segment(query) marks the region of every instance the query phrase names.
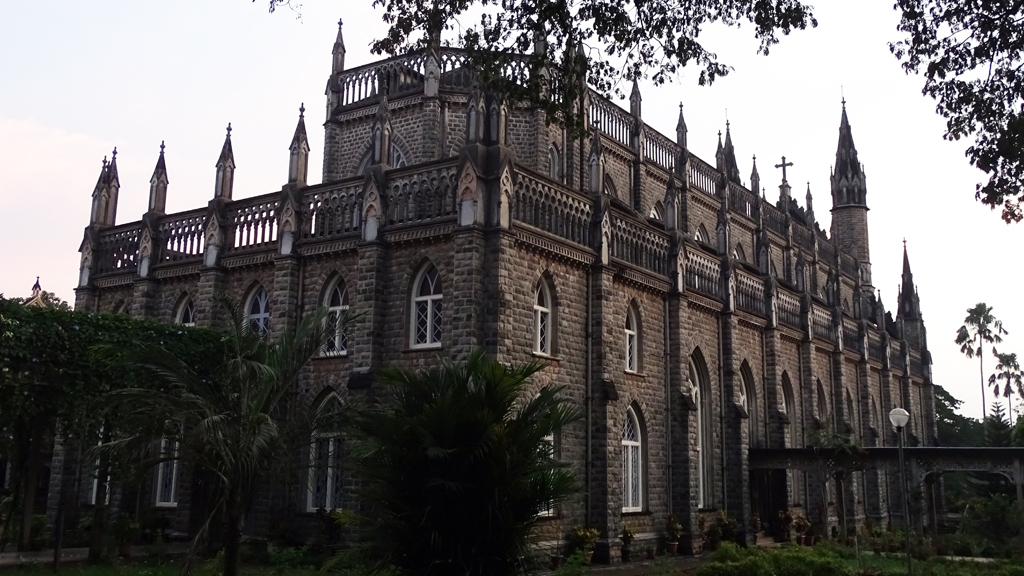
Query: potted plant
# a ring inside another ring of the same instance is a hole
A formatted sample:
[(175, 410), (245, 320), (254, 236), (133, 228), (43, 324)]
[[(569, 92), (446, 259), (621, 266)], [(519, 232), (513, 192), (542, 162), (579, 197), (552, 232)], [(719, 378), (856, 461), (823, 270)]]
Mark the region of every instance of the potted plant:
[(570, 536), (570, 544), (574, 552), (581, 551), (584, 553), (584, 558), (587, 565), (591, 563), (596, 542), (600, 535), (597, 529), (580, 525), (574, 528)]
[(789, 542), (791, 538), (790, 531), (794, 521), (793, 514), (787, 509), (780, 509), (777, 513), (779, 525), (779, 529), (775, 536), (775, 541), (780, 543)]
[(621, 554), (622, 562), (629, 562), (631, 555), (631, 544), (635, 538), (635, 532), (627, 526), (624, 526), (622, 532), (621, 539), (623, 544), (621, 550)]
[(792, 514), (793, 518), (793, 526), (798, 536), (798, 543), (802, 545), (808, 545), (809, 543), (807, 540), (808, 536), (806, 534), (810, 527), (810, 523), (806, 516), (800, 512), (796, 512)]
[(669, 513), (666, 519), (666, 536), (667, 534), (666, 551), (667, 554), (677, 554), (678, 546), (679, 539), (682, 533), (682, 527), (674, 513)]
[(134, 521), (133, 517), (127, 513), (120, 513), (115, 518), (110, 527), (111, 534), (118, 544), (120, 557), (126, 557), (130, 556), (130, 547), (136, 540), (139, 529), (138, 523)]

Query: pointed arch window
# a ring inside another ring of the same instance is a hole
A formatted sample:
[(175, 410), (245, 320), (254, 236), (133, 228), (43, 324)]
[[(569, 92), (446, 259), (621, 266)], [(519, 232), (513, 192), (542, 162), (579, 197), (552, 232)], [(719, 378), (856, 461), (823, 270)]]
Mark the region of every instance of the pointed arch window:
[(309, 474), (306, 507), (307, 511), (330, 510), (341, 508), (344, 491), (342, 461), (343, 463), (343, 438), (330, 421), (332, 416), (340, 412), (341, 400), (333, 393), (326, 397), (317, 409), (316, 418), (322, 422), (326, 420), (327, 424), (313, 434), (310, 445), (309, 456)]
[(638, 512), (643, 510), (643, 473), (642, 450), (642, 431), (634, 409), (630, 406), (627, 410), (623, 428), (621, 444), (622, 450), (622, 474), (623, 482), (622, 491), (623, 497), (622, 512)]
[(706, 229), (703, 225), (699, 225), (694, 233), (694, 237), (695, 241), (706, 244), (710, 244), (708, 233)]
[(618, 197), (616, 187), (610, 175), (606, 174), (603, 181), (604, 193), (616, 198)]
[(748, 447), (760, 447), (760, 429), (759, 414), (757, 404), (755, 381), (751, 370), (748, 363), (744, 361), (741, 367), (741, 384), (740, 397), (741, 407), (745, 410), (747, 415), (746, 422), (746, 428), (748, 440)]
[[(558, 460), (558, 435), (556, 431), (552, 431), (541, 440), (546, 443), (550, 450), (552, 459)], [(553, 503), (550, 502), (538, 512), (538, 516), (545, 517), (550, 517), (555, 515), (555, 507)]]
[(847, 423), (854, 428), (856, 415), (855, 412), (854, 403), (848, 389), (846, 392), (846, 411), (847, 409), (846, 419)]
[(822, 424), (824, 424), (827, 416), (827, 397), (823, 386), (820, 380), (817, 380), (817, 406), (816, 415)]
[(346, 331), (346, 323), (349, 307), (347, 287), (343, 279), (338, 279), (327, 294), (326, 305), (327, 310), (326, 325), (327, 338), (324, 348), (324, 354), (330, 356), (342, 356), (348, 354), (348, 335)]
[(436, 266), (430, 265), (420, 273), (414, 285), (412, 308), (412, 348), (439, 347), (441, 343), (442, 329), (442, 283)]
[(699, 352), (690, 358), (689, 371), (693, 387), (696, 427), (696, 441), (698, 492), (698, 508), (710, 508), (713, 498), (712, 494), (711, 465), (713, 458), (711, 447), (711, 417), (708, 387), (708, 380), (703, 369), (703, 361), (699, 356)]
[(184, 326), (191, 327), (195, 326), (195, 308), (191, 298), (187, 298), (184, 303), (180, 306), (176, 319), (177, 323)]
[(156, 494), (155, 506), (160, 507), (177, 507), (177, 492), (176, 488), (178, 476), (177, 455), (178, 449), (177, 442), (165, 437), (160, 440), (160, 450), (161, 458), (167, 459), (160, 462), (157, 469)]
[(541, 281), (536, 286), (534, 304), (534, 336), (533, 351), (538, 354), (550, 356), (552, 347), (552, 301), (550, 291), (545, 282)]
[(649, 214), (649, 218), (654, 219), (661, 221), (663, 220), (663, 208), (661, 202), (656, 202), (652, 207)]
[(743, 262), (747, 262), (745, 251), (741, 244), (737, 244), (734, 249), (732, 254), (734, 259)]
[(549, 177), (553, 180), (561, 180), (561, 165), (559, 152), (555, 146), (549, 146)]
[(264, 287), (260, 286), (252, 293), (247, 308), (250, 330), (261, 338), (265, 339), (269, 335), (271, 318), (269, 302), (269, 296)]
[(638, 316), (634, 307), (630, 306), (627, 312), (624, 330), (625, 342), (625, 353), (626, 357), (625, 370), (632, 373), (638, 372), (639, 368), (640, 329), (638, 320)]

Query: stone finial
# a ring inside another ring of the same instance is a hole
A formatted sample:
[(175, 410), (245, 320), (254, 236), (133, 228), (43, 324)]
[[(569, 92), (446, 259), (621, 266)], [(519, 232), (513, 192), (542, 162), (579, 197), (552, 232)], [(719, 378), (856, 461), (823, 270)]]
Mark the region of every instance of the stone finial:
[(217, 176), (215, 186), (215, 199), (231, 200), (233, 189), (233, 176), (235, 165), (231, 140), (231, 134), (232, 128), (230, 122), (226, 129), (226, 137), (216, 166), (217, 170)]
[(757, 169), (756, 160), (756, 155), (753, 155), (752, 160), (752, 172), (750, 178), (750, 186), (751, 190), (755, 195), (760, 189), (760, 181), (759, 174)]
[(677, 143), (682, 149), (687, 149), (687, 135), (688, 131), (684, 117), (683, 110), (683, 103), (680, 101), (679, 107), (679, 111), (676, 129)]
[(343, 30), (342, 32), (343, 21), (339, 18), (338, 25), (338, 33), (333, 47), (332, 54), (333, 58), (332, 63), (332, 73), (339, 73), (344, 71), (346, 50), (343, 38)]
[(165, 214), (167, 186), (169, 182), (164, 158), (165, 145), (163, 140), (160, 145), (160, 153), (150, 181), (150, 190), (148, 210), (150, 213), (161, 214)]
[(289, 149), (290, 152), (288, 182), (299, 187), (306, 187), (308, 171), (308, 157), (310, 149), (304, 121), (304, 103), (299, 107), (300, 114), (294, 134)]
[(633, 79), (631, 94), (629, 98), (631, 115), (637, 118), (641, 118), (641, 108), (642, 98), (637, 80)]

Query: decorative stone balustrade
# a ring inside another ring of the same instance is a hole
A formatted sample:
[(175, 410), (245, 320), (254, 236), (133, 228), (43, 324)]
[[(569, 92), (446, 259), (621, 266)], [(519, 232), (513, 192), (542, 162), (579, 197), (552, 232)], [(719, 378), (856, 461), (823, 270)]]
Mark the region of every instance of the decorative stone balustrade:
[(529, 225), (574, 243), (586, 246), (590, 246), (590, 226), (592, 215), (592, 204), (590, 199), (559, 185), (555, 185), (528, 172), (520, 172), (515, 185), (512, 206), (512, 221)]

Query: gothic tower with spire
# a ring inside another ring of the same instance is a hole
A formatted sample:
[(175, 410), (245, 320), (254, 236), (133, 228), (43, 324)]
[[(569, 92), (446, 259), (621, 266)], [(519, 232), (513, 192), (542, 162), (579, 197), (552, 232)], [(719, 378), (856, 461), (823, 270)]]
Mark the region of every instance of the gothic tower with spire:
[(858, 260), (861, 266), (861, 282), (865, 288), (871, 289), (871, 277), (865, 177), (863, 168), (859, 161), (846, 110), (844, 99), (843, 104), (835, 164), (831, 177), (832, 211), (832, 237), (841, 249), (849, 253)]

